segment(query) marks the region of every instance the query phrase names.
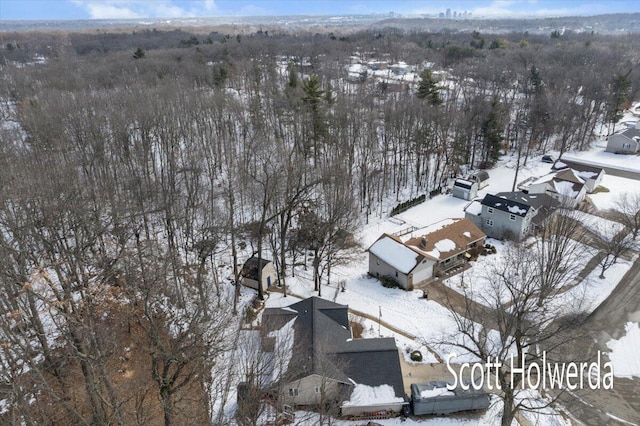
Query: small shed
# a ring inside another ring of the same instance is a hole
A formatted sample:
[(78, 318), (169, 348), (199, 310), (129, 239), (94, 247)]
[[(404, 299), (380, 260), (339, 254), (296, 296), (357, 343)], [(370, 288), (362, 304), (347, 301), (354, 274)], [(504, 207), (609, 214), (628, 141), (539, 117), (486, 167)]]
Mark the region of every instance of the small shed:
[(258, 290), (258, 285), (261, 285), (263, 291), (267, 290), (272, 285), (276, 283), (277, 277), (274, 265), (270, 260), (260, 258), (253, 256), (246, 261), (243, 266), (240, 273), (241, 281), (242, 284), (248, 287)]
[(487, 171), (485, 170), (479, 170), (473, 174), (467, 179), (470, 181), (479, 183), (478, 184), (478, 188), (479, 190), (485, 188), (489, 183), (489, 175)]
[(490, 403), (490, 398), (487, 392), (483, 390), (476, 390), (470, 386), (468, 390), (463, 390), (460, 386), (451, 391), (447, 389), (448, 382), (442, 381), (433, 381), (427, 383), (411, 385), (411, 398), (413, 406), (413, 411), (415, 415), (439, 414), (438, 415), (453, 413), (461, 411), (485, 409), (489, 407)]
[(454, 197), (466, 200), (471, 200), (477, 197), (478, 187), (478, 182), (461, 179), (456, 179), (453, 186), (452, 190), (452, 194)]

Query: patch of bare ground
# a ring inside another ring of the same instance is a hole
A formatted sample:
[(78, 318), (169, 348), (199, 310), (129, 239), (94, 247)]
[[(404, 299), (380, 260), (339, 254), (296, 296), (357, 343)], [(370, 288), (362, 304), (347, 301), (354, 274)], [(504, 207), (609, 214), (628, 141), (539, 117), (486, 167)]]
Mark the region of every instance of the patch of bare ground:
[[(121, 423), (127, 425), (164, 425), (164, 412), (159, 395), (159, 388), (152, 376), (152, 361), (148, 336), (142, 326), (135, 321), (137, 308), (115, 301), (100, 308), (98, 326), (94, 332), (106, 336), (104, 372), (107, 380), (96, 379), (101, 393), (106, 396), (108, 391), (104, 383), (108, 380), (111, 384), (121, 415)], [(77, 358), (83, 354), (75, 353), (69, 346), (55, 350), (55, 366), (41, 366), (20, 377), (20, 382), (14, 384), (14, 388), (34, 389), (34, 396), (28, 406), (28, 417), (39, 424), (56, 425), (78, 424), (79, 419), (90, 425), (92, 421), (92, 409), (86, 393), (87, 379)], [(197, 378), (176, 391), (173, 400), (174, 425), (209, 424), (207, 409), (208, 403), (203, 381), (208, 379), (209, 374), (202, 374), (201, 365), (194, 362), (181, 371), (179, 378), (190, 374)], [(0, 417), (0, 424), (12, 424), (19, 419), (21, 412), (13, 410)], [(113, 414), (114, 410), (104, 397), (102, 404), (105, 412)], [(90, 363), (93, 375), (97, 375), (101, 368)], [(110, 424), (119, 424), (113, 415)], [(166, 329), (160, 331), (170, 340)]]

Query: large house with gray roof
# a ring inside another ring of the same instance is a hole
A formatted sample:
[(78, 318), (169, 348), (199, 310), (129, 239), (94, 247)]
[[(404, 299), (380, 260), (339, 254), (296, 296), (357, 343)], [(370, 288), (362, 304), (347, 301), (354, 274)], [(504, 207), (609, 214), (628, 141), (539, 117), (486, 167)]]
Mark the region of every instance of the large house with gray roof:
[(634, 154), (640, 152), (640, 120), (636, 125), (623, 131), (609, 135), (607, 139), (607, 145), (605, 149), (606, 152), (610, 152), (618, 154)]
[[(316, 297), (312, 297), (283, 308), (266, 308), (263, 314), (262, 322), (263, 348), (278, 354), (277, 345), (285, 346), (290, 353), (272, 357), (277, 361), (286, 360), (287, 365), (278, 367), (283, 373), (277, 382), (279, 397), (283, 403), (296, 406), (313, 406), (321, 404), (334, 403), (341, 407), (343, 414), (355, 415), (385, 410), (399, 412), (408, 399), (404, 389), (398, 349), (394, 338), (371, 338), (363, 339), (353, 338), (348, 317), (348, 306), (339, 304)], [(374, 401), (363, 398), (353, 398), (355, 392), (367, 394), (367, 390), (373, 393), (374, 389), (383, 391), (383, 397)], [(274, 332), (286, 330), (290, 338), (288, 342), (282, 339), (272, 338)]]
[(487, 194), (481, 201), (477, 200), (471, 202), (465, 208), (465, 216), (474, 223), (490, 237), (500, 239), (507, 239), (520, 240), (530, 234), (548, 218), (561, 203), (547, 194), (528, 194), (518, 191), (516, 192), (504, 192), (493, 195)]

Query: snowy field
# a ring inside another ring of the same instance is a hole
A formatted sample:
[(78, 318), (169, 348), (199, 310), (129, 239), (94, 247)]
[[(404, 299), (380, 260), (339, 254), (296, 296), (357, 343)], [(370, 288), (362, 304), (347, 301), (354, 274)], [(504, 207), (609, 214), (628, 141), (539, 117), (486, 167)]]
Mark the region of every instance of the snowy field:
[[(422, 299), (422, 291), (407, 291), (383, 287), (378, 280), (366, 275), (367, 261), (366, 254), (362, 254), (357, 261), (352, 262), (348, 267), (336, 267), (332, 286), (322, 286), (323, 297), (348, 306), (352, 309), (365, 313), (376, 319), (380, 319), (416, 338), (417, 342), (425, 342), (430, 345), (443, 341), (451, 341), (456, 325), (449, 310), (435, 301)], [(296, 271), (296, 277), (288, 279), (289, 292), (304, 298), (316, 295), (310, 276), (311, 271)], [(279, 293), (272, 293), (266, 303), (266, 307), (278, 307), (287, 306), (298, 301), (298, 298), (286, 297)], [(442, 346), (436, 351), (444, 358), (453, 349), (448, 346)], [(346, 290), (342, 293), (335, 283), (339, 280), (347, 281)], [(373, 326), (375, 334), (378, 324), (374, 321), (367, 323), (369, 330)], [(388, 329), (384, 335), (399, 336)]]
[[(599, 210), (604, 210), (615, 209), (615, 204), (618, 198), (624, 193), (629, 193), (631, 194), (640, 192), (640, 181), (604, 174), (601, 185), (609, 190), (609, 192), (600, 192), (588, 195), (595, 207)], [(640, 166), (640, 160), (635, 157), (638, 163)]]

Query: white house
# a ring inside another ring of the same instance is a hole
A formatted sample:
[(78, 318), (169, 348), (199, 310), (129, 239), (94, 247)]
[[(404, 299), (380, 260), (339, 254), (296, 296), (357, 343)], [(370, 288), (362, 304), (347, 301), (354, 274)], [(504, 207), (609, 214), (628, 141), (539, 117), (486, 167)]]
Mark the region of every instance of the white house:
[(369, 254), (369, 274), (377, 278), (384, 277), (389, 277), (396, 281), (403, 289), (409, 290), (413, 290), (413, 284), (429, 278), (432, 276), (433, 267), (435, 263), (435, 259), (428, 258), (406, 246), (398, 237), (384, 233), (368, 250)]
[(388, 277), (396, 281), (403, 289), (412, 290), (415, 284), (430, 278), (457, 273), (466, 263), (470, 251), (483, 245), (486, 235), (468, 219), (449, 219), (432, 225), (423, 230), (424, 234), (419, 236), (409, 236), (405, 242), (396, 236), (384, 234), (369, 248), (369, 274), (377, 278)]
[(583, 201), (586, 195), (587, 189), (585, 185), (585, 180), (580, 177), (571, 169), (564, 169), (559, 171), (555, 171), (544, 176), (519, 185), (520, 189), (529, 194), (547, 194), (554, 198), (563, 204), (570, 207), (575, 208), (579, 203)]
[(605, 173), (604, 169), (597, 167), (579, 164), (573, 162), (565, 163), (561, 158), (552, 165), (552, 170), (559, 172), (570, 168), (574, 173), (577, 176), (584, 180), (584, 184), (586, 188), (586, 193), (592, 193), (601, 183)]

